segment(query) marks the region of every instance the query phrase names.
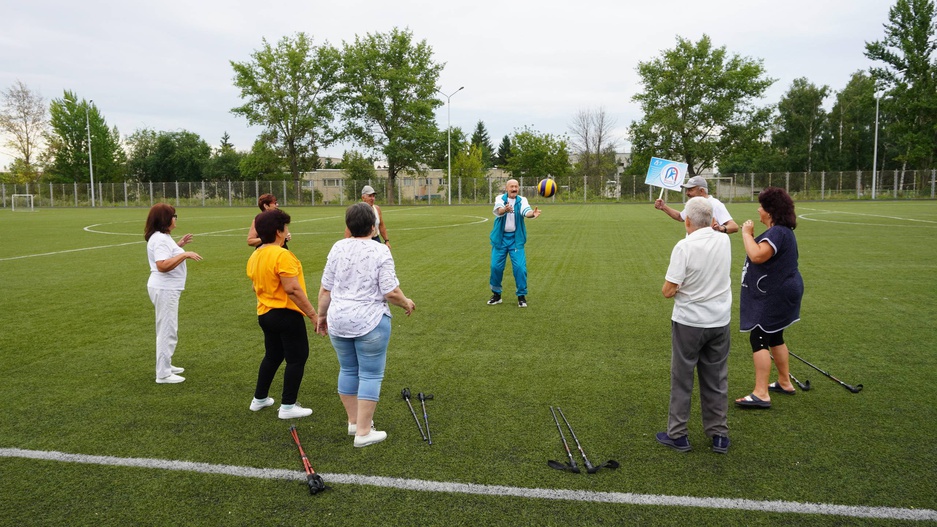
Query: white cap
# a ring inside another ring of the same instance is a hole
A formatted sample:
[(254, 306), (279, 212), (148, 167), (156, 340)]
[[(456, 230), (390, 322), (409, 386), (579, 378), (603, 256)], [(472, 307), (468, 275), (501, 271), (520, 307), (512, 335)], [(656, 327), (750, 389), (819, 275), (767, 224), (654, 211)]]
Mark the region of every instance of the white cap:
[(682, 185), (683, 188), (689, 188), (700, 187), (708, 190), (708, 185), (706, 180), (701, 176), (695, 176), (690, 178), (687, 182)]
[(362, 189), (361, 194), (362, 196), (367, 195), (371, 195), (376, 193), (374, 189), (369, 185), (365, 185)]

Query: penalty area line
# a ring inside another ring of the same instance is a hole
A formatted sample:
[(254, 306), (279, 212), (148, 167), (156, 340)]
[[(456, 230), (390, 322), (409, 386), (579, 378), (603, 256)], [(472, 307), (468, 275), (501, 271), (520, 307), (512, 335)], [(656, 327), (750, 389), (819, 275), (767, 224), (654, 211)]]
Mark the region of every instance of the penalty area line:
[[(920, 521), (937, 521), (937, 511), (929, 509), (912, 509), (889, 507), (852, 506), (782, 501), (764, 501), (745, 499), (711, 498), (555, 489), (531, 488), (434, 481), (360, 475), (320, 473), (327, 483), (371, 486), (418, 491), (491, 496), (509, 496), (522, 498), (601, 503), (738, 510), (779, 513), (807, 514)], [(0, 457), (31, 459), (97, 465), (182, 471), (264, 479), (277, 479), (305, 481), (305, 473), (297, 470), (271, 469), (145, 458), (126, 458), (7, 448), (0, 448)]]

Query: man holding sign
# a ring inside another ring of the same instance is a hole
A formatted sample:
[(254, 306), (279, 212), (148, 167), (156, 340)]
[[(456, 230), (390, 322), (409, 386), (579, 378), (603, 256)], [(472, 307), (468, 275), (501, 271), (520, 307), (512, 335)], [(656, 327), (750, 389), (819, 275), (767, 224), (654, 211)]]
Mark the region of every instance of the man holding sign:
[[(714, 197), (708, 195), (708, 185), (705, 179), (701, 176), (694, 176), (680, 187), (685, 188), (687, 197), (691, 198), (699, 196), (707, 199), (712, 206), (713, 212), (713, 221), (712, 228), (719, 232), (730, 234), (738, 231), (739, 227), (729, 214), (724, 204)], [(655, 208), (663, 211), (669, 216), (677, 221), (684, 222), (686, 218), (685, 212), (678, 211), (666, 205), (662, 199), (658, 198), (655, 202)]]

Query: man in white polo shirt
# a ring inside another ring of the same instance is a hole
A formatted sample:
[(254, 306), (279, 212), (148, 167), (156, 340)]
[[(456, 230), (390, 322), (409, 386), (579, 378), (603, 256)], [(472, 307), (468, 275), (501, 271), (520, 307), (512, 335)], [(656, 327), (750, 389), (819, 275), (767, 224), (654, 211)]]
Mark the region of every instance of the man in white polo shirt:
[[(712, 228), (719, 232), (730, 234), (738, 231), (739, 227), (729, 214), (724, 204), (714, 197), (708, 194), (708, 185), (706, 180), (701, 176), (694, 176), (681, 186), (686, 189), (687, 198), (700, 196), (709, 200), (713, 210), (713, 223)], [(662, 199), (657, 199), (655, 202), (655, 208), (663, 211), (669, 216), (675, 220), (683, 222), (686, 218), (684, 213), (676, 210), (666, 205)]]
[(688, 201), (684, 210), (687, 236), (676, 243), (672, 252), (662, 291), (664, 297), (674, 299), (672, 320), (671, 390), (667, 431), (655, 435), (658, 442), (682, 452), (691, 450), (687, 425), (689, 417), (695, 368), (699, 379), (701, 413), (705, 435), (712, 439), (712, 451), (726, 454), (729, 444), (727, 418), (728, 405), (727, 362), (730, 346), (730, 325), (732, 301), (731, 284), (731, 244), (728, 236), (712, 229), (712, 205), (703, 196), (697, 196)]

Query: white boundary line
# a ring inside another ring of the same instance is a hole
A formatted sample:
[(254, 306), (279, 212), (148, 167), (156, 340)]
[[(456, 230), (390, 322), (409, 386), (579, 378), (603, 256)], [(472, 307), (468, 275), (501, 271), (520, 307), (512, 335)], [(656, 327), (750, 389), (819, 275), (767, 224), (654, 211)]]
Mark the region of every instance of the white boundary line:
[(806, 208), (803, 210), (814, 211), (810, 214), (801, 214), (797, 216), (801, 219), (811, 221), (862, 226), (872, 226), (897, 227), (893, 224), (856, 222), (821, 219), (810, 217), (816, 215), (831, 214), (849, 215), (876, 218), (883, 218), (902, 221), (930, 224), (923, 227), (937, 226), (937, 221), (874, 214), (818, 209)]
[[(710, 498), (554, 489), (546, 489), (460, 483), (346, 474), (319, 473), (328, 483), (373, 486), (418, 491), (494, 496), (508, 496), (535, 499), (638, 505), (703, 508), (766, 512), (923, 521), (937, 521), (937, 511), (929, 509), (912, 509), (889, 507), (847, 506), (843, 505), (740, 499)], [(126, 458), (73, 454), (51, 451), (40, 451), (11, 448), (0, 448), (0, 457), (31, 459), (87, 464), (196, 472), (265, 479), (305, 480), (304, 472), (282, 469), (270, 469), (144, 458)]]

